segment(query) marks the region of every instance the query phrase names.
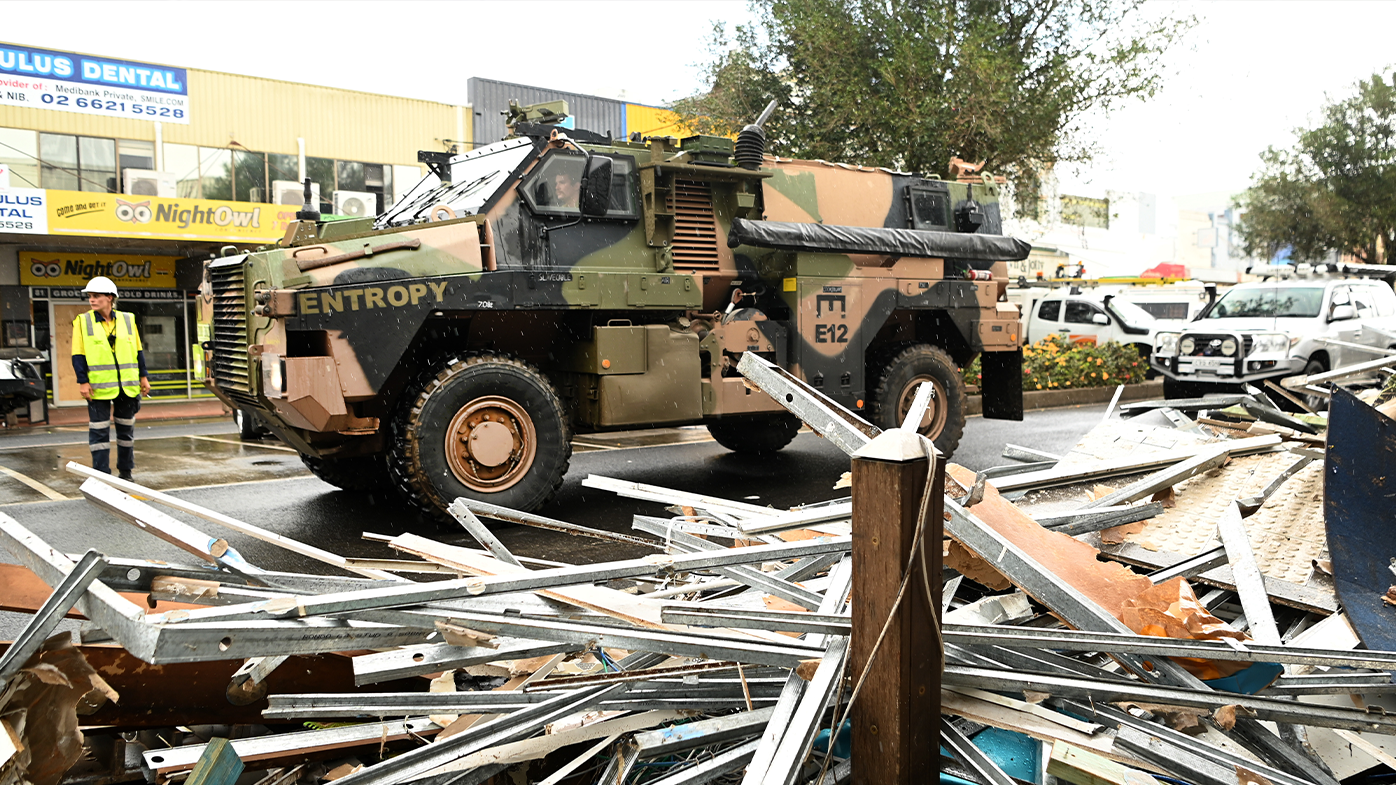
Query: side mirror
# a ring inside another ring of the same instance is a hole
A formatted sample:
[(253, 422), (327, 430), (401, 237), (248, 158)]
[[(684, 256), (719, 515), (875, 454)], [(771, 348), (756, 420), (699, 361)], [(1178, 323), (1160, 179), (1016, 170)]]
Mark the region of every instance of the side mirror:
[(1338, 305), (1334, 307), (1328, 321), (1341, 321), (1356, 318), (1356, 311), (1353, 305), (1343, 304), (1345, 305)]
[(1092, 323), (1099, 325), (1110, 325), (1110, 320), (1108, 316), (1102, 313), (1094, 313), (1092, 316)]
[(598, 155), (591, 158), (580, 200), (580, 212), (586, 216), (602, 216), (609, 210), (612, 179), (612, 159)]

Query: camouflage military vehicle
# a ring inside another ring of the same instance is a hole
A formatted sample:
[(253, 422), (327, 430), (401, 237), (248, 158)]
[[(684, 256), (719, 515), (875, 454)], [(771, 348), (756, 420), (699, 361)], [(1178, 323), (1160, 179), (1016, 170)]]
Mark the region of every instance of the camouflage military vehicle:
[(737, 138), (617, 140), (516, 118), (511, 138), (456, 156), (421, 154), (436, 175), (376, 220), (320, 221), (305, 212), (276, 246), (210, 261), (206, 266), (200, 328), (208, 386), (230, 407), (253, 411), (325, 481), (351, 491), (395, 486), (422, 509), (439, 511), (460, 495), (526, 510), (540, 507), (562, 483), (575, 433), (703, 423), (727, 449), (758, 453), (779, 450), (793, 439), (800, 423), (765, 394), (748, 388), (734, 367), (743, 352), (758, 352), (880, 426), (898, 424), (920, 382), (933, 381), (937, 396), (921, 427), (946, 454), (954, 450), (965, 424), (966, 392), (958, 369), (982, 353), (985, 416), (1022, 419), (1019, 311), (1005, 300), (1006, 261), (1026, 258), (1028, 244), (1001, 235), (996, 186), (947, 182), (887, 170), (768, 156), (761, 128), (751, 125)]

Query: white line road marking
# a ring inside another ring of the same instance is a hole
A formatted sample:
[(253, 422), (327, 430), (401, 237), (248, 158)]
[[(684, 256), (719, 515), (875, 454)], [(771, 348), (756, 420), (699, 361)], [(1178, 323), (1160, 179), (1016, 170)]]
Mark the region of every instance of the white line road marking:
[(284, 451), (289, 452), (296, 453), (296, 450), (288, 447), (229, 439), (223, 439), (214, 437), (197, 435), (188, 435), (187, 438), (201, 440), (223, 443), (246, 447), (256, 447), (264, 449)]
[(23, 474), (3, 466), (0, 466), (0, 472), (18, 481), (52, 500), (68, 500), (69, 498), (59, 493), (50, 487)]

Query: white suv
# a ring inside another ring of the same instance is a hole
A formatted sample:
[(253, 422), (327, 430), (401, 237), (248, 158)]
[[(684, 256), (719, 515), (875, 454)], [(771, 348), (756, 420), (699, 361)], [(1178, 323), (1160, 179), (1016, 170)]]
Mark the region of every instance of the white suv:
[(1165, 397), (1191, 397), (1297, 374), (1313, 374), (1376, 358), (1377, 354), (1357, 347), (1396, 348), (1396, 292), (1385, 282), (1361, 279), (1263, 281), (1238, 285), (1226, 292), (1212, 307), (1180, 331), (1156, 332), (1150, 365), (1165, 377)]

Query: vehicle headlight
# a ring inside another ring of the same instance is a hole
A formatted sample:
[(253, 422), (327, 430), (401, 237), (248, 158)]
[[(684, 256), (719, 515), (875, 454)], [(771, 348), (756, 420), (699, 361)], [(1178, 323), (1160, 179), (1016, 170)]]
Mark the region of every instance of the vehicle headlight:
[(1179, 345), (1179, 350), (1182, 355), (1191, 355), (1195, 351), (1196, 345), (1194, 339), (1191, 337), (1187, 337), (1182, 339)]
[(1180, 334), (1171, 332), (1161, 332), (1154, 335), (1154, 347), (1153, 354), (1159, 356), (1171, 356), (1176, 354), (1178, 341)]
[(1235, 356), (1238, 348), (1237, 341), (1233, 338), (1228, 338), (1223, 341), (1221, 348), (1222, 352), (1225, 356), (1230, 357)]
[(1263, 333), (1255, 335), (1251, 349), (1253, 354), (1264, 353), (1286, 353), (1296, 339), (1292, 340), (1289, 336), (1279, 333)]

